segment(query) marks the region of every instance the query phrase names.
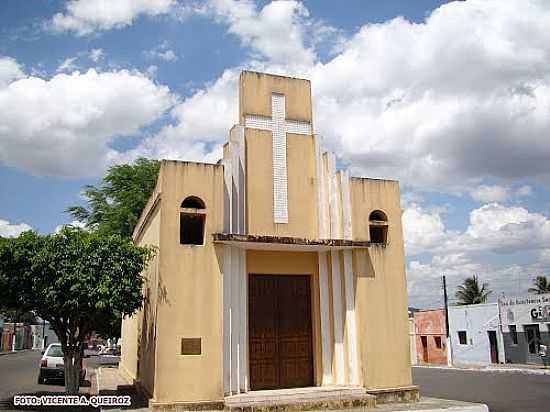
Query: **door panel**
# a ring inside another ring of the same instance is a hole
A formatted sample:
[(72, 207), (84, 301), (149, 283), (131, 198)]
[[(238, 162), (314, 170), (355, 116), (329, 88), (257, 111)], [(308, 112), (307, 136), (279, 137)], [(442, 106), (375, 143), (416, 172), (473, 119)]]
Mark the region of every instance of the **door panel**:
[(310, 276), (250, 275), (249, 282), (250, 374), (252, 390), (309, 386), (313, 384), (313, 365), (312, 346)]

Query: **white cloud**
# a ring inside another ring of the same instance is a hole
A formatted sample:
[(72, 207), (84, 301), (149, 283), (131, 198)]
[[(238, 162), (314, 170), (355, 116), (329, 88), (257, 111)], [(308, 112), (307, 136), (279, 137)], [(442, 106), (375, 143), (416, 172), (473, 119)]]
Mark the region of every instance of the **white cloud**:
[(99, 48), (93, 48), (95, 49), (91, 49), (88, 54), (88, 58), (94, 62), (95, 63), (99, 62), (104, 57), (104, 53), (103, 49)]
[(158, 57), (163, 60), (168, 61), (176, 61), (177, 59), (177, 57), (174, 51), (170, 49), (167, 50), (162, 52), (160, 52), (158, 53)]
[(144, 51), (145, 56), (152, 59), (157, 58), (169, 62), (173, 62), (179, 59), (176, 54), (173, 50), (169, 48), (168, 42), (164, 41), (158, 46), (151, 50)]
[(404, 231), (405, 245), (407, 256), (414, 256), (421, 253), (431, 251), (447, 240), (450, 234), (446, 232), (445, 226), (438, 211), (428, 211), (424, 209), (416, 203), (411, 203), (404, 211), (402, 217)]
[(70, 72), (76, 69), (78, 67), (73, 63), (79, 58), (77, 57), (69, 57), (71, 58), (66, 58), (58, 67), (56, 70), (57, 73), (66, 72)]
[(120, 28), (131, 25), (134, 20), (142, 15), (156, 16), (157, 15), (168, 13), (176, 3), (174, 0), (72, 0), (67, 3), (65, 12), (55, 14), (49, 23), (49, 25), (54, 31), (63, 32), (69, 31), (74, 32), (78, 35), (87, 35), (97, 31), (101, 31)]
[(510, 195), (509, 191), (507, 188), (497, 185), (481, 185), (471, 191), (472, 198), (483, 203), (496, 202), (502, 202), (508, 199)]
[(32, 227), (27, 224), (23, 223), (19, 224), (13, 224), (8, 221), (0, 219), (0, 236), (5, 237), (16, 237), (20, 235), (24, 231), (32, 230)]
[(532, 187), (528, 185), (523, 185), (525, 186), (521, 186), (516, 192), (516, 195), (520, 197), (528, 197), (533, 196), (534, 192)]
[(156, 65), (150, 65), (146, 68), (145, 72), (147, 76), (151, 78), (155, 78), (157, 74), (158, 70), (158, 66)]
[(13, 81), (21, 78), (25, 76), (25, 75), (21, 67), (16, 60), (10, 57), (4, 56), (0, 56), (0, 87), (3, 87)]
[[(306, 46), (306, 36), (312, 23), (309, 17), (309, 12), (302, 3), (295, 1), (277, 1), (269, 3), (259, 11), (252, 1), (214, 0), (209, 0), (205, 6), (205, 12), (214, 16), (219, 22), (228, 26), (228, 32), (234, 34), (239, 37), (243, 45), (252, 49), (255, 57), (267, 59), (271, 64), (298, 69), (308, 67), (315, 63), (317, 58), (313, 48)], [(315, 26), (315, 30), (319, 31), (319, 26)]]
[(23, 169), (34, 174), (78, 177), (96, 175), (119, 154), (109, 146), (114, 139), (135, 134), (143, 127), (155, 121), (175, 103), (175, 98), (166, 87), (156, 84), (139, 72), (123, 70), (108, 72), (101, 72), (91, 69), (84, 73), (58, 74), (48, 80), (32, 76), (16, 80), (0, 90), (0, 151), (0, 162)]
[(72, 221), (72, 222), (64, 224), (58, 225), (55, 229), (54, 233), (59, 233), (63, 228), (68, 227), (72, 227), (81, 229), (85, 229), (86, 228), (86, 224), (82, 222), (75, 220)]

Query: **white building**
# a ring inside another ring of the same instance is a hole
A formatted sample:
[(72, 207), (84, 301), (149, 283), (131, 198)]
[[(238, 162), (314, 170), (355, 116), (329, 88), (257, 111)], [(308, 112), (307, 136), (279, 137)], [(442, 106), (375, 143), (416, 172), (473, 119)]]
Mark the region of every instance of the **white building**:
[(503, 337), (500, 328), (499, 309), (497, 303), (481, 304), (449, 307), (449, 326), (451, 341), (452, 359), (454, 364), (470, 364), (485, 365), (493, 363), (501, 363), (505, 362)]

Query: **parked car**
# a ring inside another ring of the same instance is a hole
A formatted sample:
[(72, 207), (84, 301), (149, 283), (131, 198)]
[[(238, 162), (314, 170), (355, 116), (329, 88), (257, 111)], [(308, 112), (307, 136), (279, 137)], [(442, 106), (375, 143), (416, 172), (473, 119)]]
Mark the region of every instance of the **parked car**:
[(120, 348), (115, 346), (111, 347), (106, 347), (100, 350), (98, 353), (99, 356), (120, 356)]
[[(47, 379), (55, 379), (64, 380), (64, 358), (61, 344), (57, 343), (54, 343), (49, 345), (43, 353), (40, 364), (40, 370), (38, 380), (38, 384), (44, 384)], [(81, 360), (81, 373), (80, 379), (84, 381), (86, 371), (82, 364), (82, 357)]]

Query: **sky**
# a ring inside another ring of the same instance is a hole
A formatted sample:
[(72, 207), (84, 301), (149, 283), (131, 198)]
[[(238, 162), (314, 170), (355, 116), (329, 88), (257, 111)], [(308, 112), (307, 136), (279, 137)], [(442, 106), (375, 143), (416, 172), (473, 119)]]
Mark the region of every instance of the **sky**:
[(323, 138), (324, 147), (336, 153), (339, 165), (360, 176), (399, 179), (401, 184), (409, 305), (422, 308), (442, 306), (441, 276), (446, 274), (451, 298), (462, 279), (475, 274), (492, 289), (491, 299), (525, 293), (536, 275), (550, 275), (550, 37), (550, 3), (546, 0), (471, 0), (450, 2), (433, 0), (335, 1), (133, 0), (26, 0), (2, 0), (0, 18), (0, 236), (15, 236), (29, 228), (44, 234), (72, 221), (65, 208), (82, 203), (81, 188), (87, 184), (98, 184), (107, 167), (142, 157), (216, 162), (230, 127), (238, 121), (238, 75), (243, 68), (311, 79), (314, 94), (314, 131)]

